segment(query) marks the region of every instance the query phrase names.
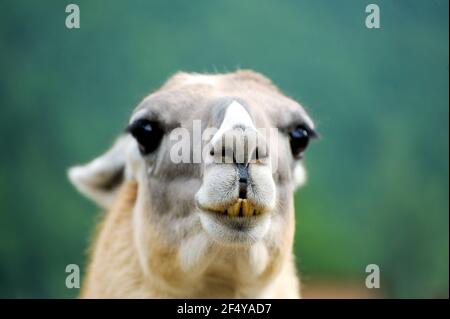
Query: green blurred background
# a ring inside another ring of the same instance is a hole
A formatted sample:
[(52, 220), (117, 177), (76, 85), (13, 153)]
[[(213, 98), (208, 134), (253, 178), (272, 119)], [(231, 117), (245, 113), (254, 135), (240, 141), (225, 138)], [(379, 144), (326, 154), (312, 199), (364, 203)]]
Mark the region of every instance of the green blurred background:
[(69, 1), (0, 1), (0, 297), (75, 297), (79, 291), (65, 288), (65, 265), (72, 263), (84, 265), (89, 236), (98, 217), (98, 208), (75, 191), (66, 179), (66, 169), (71, 165), (88, 161), (105, 150), (125, 125), (131, 110), (144, 95), (155, 89), (176, 71), (223, 72), (243, 68), (252, 68), (267, 75), (288, 94), (302, 102), (316, 120), (323, 138), (311, 147), (306, 159), (309, 175), (308, 184), (296, 194), (297, 220), (296, 255), (306, 289), (319, 283), (325, 287), (349, 287), (364, 291), (365, 265), (376, 263), (381, 268), (381, 289), (374, 294), (379, 297), (448, 297), (449, 269), (449, 96), (448, 1), (375, 1), (381, 8), (381, 29), (367, 29), (364, 23), (368, 1), (258, 1), (254, 0), (188, 1), (74, 1), (81, 9), (81, 29), (65, 28), (65, 8)]

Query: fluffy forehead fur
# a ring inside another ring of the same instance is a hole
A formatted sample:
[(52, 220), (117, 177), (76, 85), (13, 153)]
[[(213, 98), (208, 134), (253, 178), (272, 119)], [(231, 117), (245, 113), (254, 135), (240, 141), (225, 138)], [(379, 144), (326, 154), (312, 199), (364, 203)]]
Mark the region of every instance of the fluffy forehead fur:
[(242, 102), (254, 120), (256, 127), (275, 127), (283, 129), (287, 128), (291, 125), (305, 122), (313, 128), (313, 122), (299, 104), (281, 93), (266, 77), (252, 71), (238, 71), (234, 73), (208, 75), (200, 74), (178, 73), (168, 80), (159, 90), (145, 98), (134, 111), (132, 118), (144, 114), (149, 118), (156, 118), (160, 120), (170, 128), (192, 122), (192, 119), (202, 119), (211, 124), (219, 124), (223, 116), (224, 109), (234, 99)]

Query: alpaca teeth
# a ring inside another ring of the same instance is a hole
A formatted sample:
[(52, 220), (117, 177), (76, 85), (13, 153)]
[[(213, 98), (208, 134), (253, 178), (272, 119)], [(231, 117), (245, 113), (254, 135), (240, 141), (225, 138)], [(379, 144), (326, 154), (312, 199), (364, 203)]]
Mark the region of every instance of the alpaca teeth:
[(240, 199), (237, 203), (227, 209), (227, 214), (231, 216), (237, 216), (239, 213), (241, 206), (241, 201)]
[(251, 204), (246, 200), (244, 200), (242, 206), (242, 211), (244, 216), (252, 216), (254, 212), (254, 210)]
[(229, 207), (226, 211), (228, 215), (233, 217), (238, 216), (242, 216), (249, 217), (254, 215), (257, 213), (254, 208), (250, 203), (248, 200), (239, 199), (235, 204)]
[(253, 206), (248, 200), (239, 198), (237, 202), (231, 206), (227, 208), (227, 210), (223, 213), (225, 213), (229, 216), (234, 217), (239, 216), (250, 217), (255, 215), (259, 215), (261, 212), (256, 210)]

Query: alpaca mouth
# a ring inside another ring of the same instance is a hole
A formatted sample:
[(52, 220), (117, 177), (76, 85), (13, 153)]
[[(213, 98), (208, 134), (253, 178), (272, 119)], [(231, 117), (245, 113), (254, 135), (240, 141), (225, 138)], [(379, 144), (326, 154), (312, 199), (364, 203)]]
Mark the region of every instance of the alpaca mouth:
[(198, 207), (203, 211), (213, 214), (221, 215), (229, 217), (238, 219), (238, 217), (245, 218), (257, 216), (264, 214), (267, 210), (262, 207), (258, 207), (251, 202), (251, 200), (238, 198), (236, 201), (231, 204), (226, 205), (221, 207), (210, 207), (202, 205), (198, 202), (197, 203)]
[(247, 199), (238, 199), (235, 203), (222, 210), (215, 210), (200, 208), (200, 219), (204, 229), (208, 234), (218, 242), (225, 244), (252, 244), (262, 239), (269, 227), (270, 223), (270, 214), (266, 214), (263, 209), (256, 209), (254, 205)]
[(224, 211), (220, 211), (219, 213), (225, 214), (231, 217), (250, 217), (252, 216), (261, 214), (261, 211), (256, 209), (251, 203), (249, 200), (245, 199), (238, 199), (238, 201), (234, 204), (229, 207)]

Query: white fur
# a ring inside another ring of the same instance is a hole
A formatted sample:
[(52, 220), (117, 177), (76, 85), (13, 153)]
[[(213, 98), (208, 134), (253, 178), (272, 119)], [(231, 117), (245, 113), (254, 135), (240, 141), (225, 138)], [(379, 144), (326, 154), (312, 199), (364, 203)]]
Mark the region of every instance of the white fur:
[(224, 134), (225, 133), (230, 130), (235, 126), (239, 125), (256, 130), (255, 126), (249, 114), (243, 106), (236, 101), (233, 101), (227, 108), (224, 118), (221, 125), (216, 133), (211, 140), (211, 145), (214, 145), (217, 141), (221, 139)]
[(261, 242), (257, 242), (250, 248), (249, 253), (249, 261), (248, 259), (249, 267), (248, 266), (247, 269), (251, 269), (253, 273), (254, 277), (255, 275), (257, 276), (261, 274), (266, 269), (269, 259), (268, 252), (265, 244)]
[[(209, 262), (206, 262), (206, 256), (212, 257), (208, 253), (207, 255), (208, 250), (211, 246), (211, 242), (206, 233), (205, 232), (201, 232), (194, 235), (182, 242), (179, 251), (180, 264), (184, 272), (188, 272), (192, 274), (196, 274), (201, 273), (209, 266)], [(208, 259), (211, 261), (211, 258)]]
[(207, 85), (211, 85), (213, 86), (217, 84), (217, 79), (209, 75), (198, 74), (194, 74), (196, 75), (189, 76), (184, 80), (183, 84), (188, 85), (203, 84)]

